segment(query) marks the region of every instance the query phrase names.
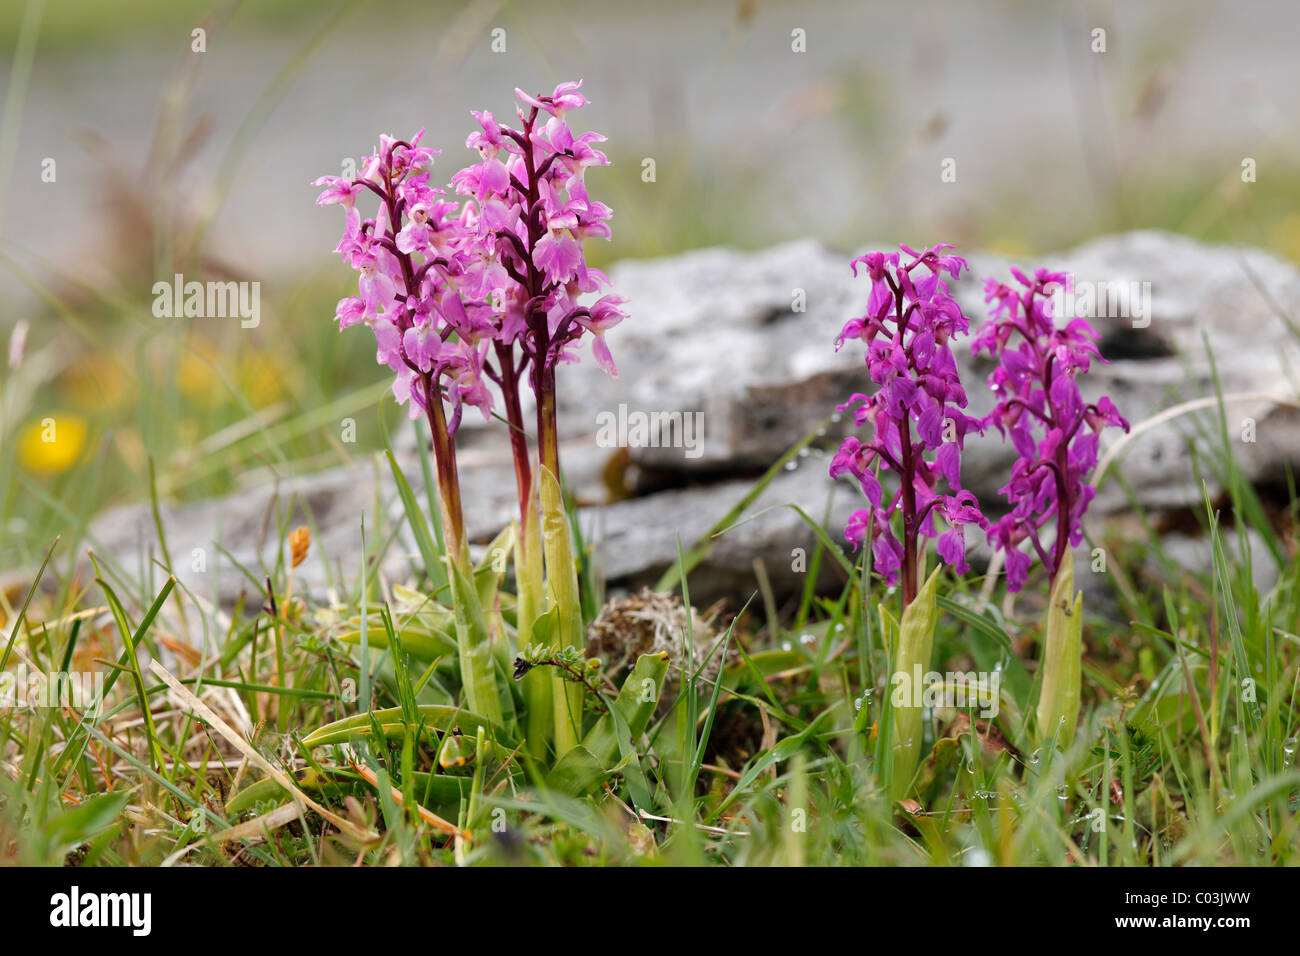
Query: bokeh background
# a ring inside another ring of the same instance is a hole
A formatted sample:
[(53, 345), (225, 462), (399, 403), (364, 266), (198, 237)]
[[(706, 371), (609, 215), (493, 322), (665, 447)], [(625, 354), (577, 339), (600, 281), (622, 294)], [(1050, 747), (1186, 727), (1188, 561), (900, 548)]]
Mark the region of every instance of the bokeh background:
[[(347, 415), (382, 425), (359, 430), (372, 447), (403, 420), (365, 336), (339, 336), (332, 307), (354, 280), (331, 253), (341, 224), (337, 209), (316, 209), (310, 181), (370, 152), (380, 132), (406, 135), (426, 126), (426, 143), (443, 148), (443, 179), (466, 162), (470, 107), (511, 114), (514, 87), (548, 91), (559, 81), (581, 77), (591, 101), (582, 125), (606, 133), (612, 166), (590, 174), (591, 192), (614, 207), (614, 241), (589, 249), (595, 264), (719, 244), (752, 249), (807, 235), (846, 252), (870, 243), (941, 241), (1023, 255), (1059, 250), (1099, 234), (1144, 226), (1265, 247), (1300, 261), (1296, 48), (1300, 5), (1282, 0), (1063, 3), (999, 0), (978, 3), (774, 2), (744, 0), (638, 3), (477, 0), (470, 2), (287, 0), (217, 4), (153, 0), (8, 0), (0, 13), (0, 337), (10, 345), (0, 396), (0, 571), (37, 562), (56, 533), (75, 538), (102, 508), (151, 495), (188, 500), (227, 491), (241, 481), (318, 469), (356, 454), (338, 442), (337, 421)], [(177, 271), (189, 278), (260, 281), (262, 323), (154, 318), (151, 285)], [(1256, 161), (1257, 181), (1242, 183), (1242, 160)], [(944, 160), (955, 160), (956, 182), (941, 181)], [(505, 52), (493, 52), (494, 30), (504, 30)], [(204, 52), (191, 49), (196, 28), (204, 29)], [(654, 159), (654, 182), (642, 179), (645, 159)], [(1097, 28), (1105, 31), (1105, 53), (1094, 52)], [(52, 417), (58, 440), (40, 440)]]

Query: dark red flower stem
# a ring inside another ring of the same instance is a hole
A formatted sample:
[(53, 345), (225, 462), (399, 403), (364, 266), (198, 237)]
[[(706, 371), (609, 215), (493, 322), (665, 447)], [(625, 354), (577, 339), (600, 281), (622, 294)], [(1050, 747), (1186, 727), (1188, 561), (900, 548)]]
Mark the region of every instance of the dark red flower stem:
[[(1044, 360), (1035, 338), (1031, 337), (1035, 350), (1042, 362), (1041, 371), (1045, 399), (1046, 423), (1049, 432), (1054, 429), (1059, 430), (1060, 436), (1051, 464), (1057, 489), (1056, 506), (1056, 537), (1049, 569), (1053, 580), (1063, 561), (1066, 549), (1069, 545), (1069, 521), (1072, 508), (1072, 493), (1067, 476), (1069, 471), (1068, 446), (1069, 437), (1059, 419), (1059, 413), (1051, 399), (1051, 389), (1054, 373), (1055, 355), (1048, 355)], [(1022, 298), (1025, 314), (1026, 328), (1033, 328), (1032, 305), (1034, 292), (1031, 288)]]
[(426, 395), (426, 412), (433, 440), (436, 475), (442, 506), (448, 551), (457, 562), (462, 561), (465, 542), (464, 524), (454, 440), (449, 433), (439, 387), (432, 373), (423, 373)]
[(516, 476), (521, 526), (526, 528), (530, 519), (529, 498), (532, 478), (531, 473), (531, 462), (520, 399), (519, 388), (522, 368), (515, 365), (515, 359), (512, 344), (497, 341), (495, 345), (499, 368), (499, 382), (505, 403)]
[[(460, 564), (466, 560), (464, 523), (455, 446), (443, 406), (439, 372), (426, 372), (414, 367), (401, 348), (404, 361), (418, 373), (424, 390), (425, 410), (432, 437), (437, 482), (449, 555)], [(384, 189), (374, 189), (382, 198), (387, 209), (389, 235), (381, 238), (389, 244), (401, 267), (407, 303), (418, 300), (421, 278), (417, 278), (410, 256), (397, 250), (395, 238), (399, 230), (402, 212), (398, 204), (392, 178), (392, 150), (403, 143), (392, 144), (384, 162)]]
[(910, 421), (904, 417), (903, 423), (902, 462), (903, 466), (902, 481), (903, 543), (902, 584), (904, 610), (911, 604), (917, 593), (917, 532), (915, 490), (912, 480), (914, 466), (911, 447)]
[[(900, 417), (901, 431), (900, 435), (901, 459), (900, 480), (901, 484), (903, 535), (903, 558), (901, 571), (902, 601), (904, 612), (914, 599), (918, 591), (917, 572), (917, 540), (919, 527), (916, 505), (914, 481), (916, 464), (912, 445), (910, 415), (905, 411)], [(904, 335), (910, 314), (910, 309), (905, 311), (903, 304), (904, 294), (902, 289), (889, 279), (895, 299), (895, 311), (897, 318), (896, 342), (903, 348)]]

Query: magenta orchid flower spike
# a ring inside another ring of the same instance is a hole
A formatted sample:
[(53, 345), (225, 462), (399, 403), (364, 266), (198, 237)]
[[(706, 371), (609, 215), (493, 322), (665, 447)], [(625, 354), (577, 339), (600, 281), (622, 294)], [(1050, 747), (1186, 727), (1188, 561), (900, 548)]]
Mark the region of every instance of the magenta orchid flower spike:
[[(395, 374), (393, 392), (399, 403), (409, 404), (412, 419), (425, 411), (435, 390), (451, 402), (457, 421), (462, 402), (480, 406), (486, 415), (491, 409), (491, 395), (472, 383), (479, 344), (489, 330), (481, 304), (461, 299), (461, 283), (454, 261), (462, 230), (454, 215), (457, 206), (442, 199), (443, 191), (429, 185), (430, 169), (438, 151), (418, 146), (423, 129), (409, 143), (383, 136), (378, 151), (364, 161), (363, 172), (355, 179), (325, 176), (313, 184), (326, 187), (317, 200), (318, 205), (341, 204), (346, 211), (345, 230), (336, 250), (358, 274), (358, 295), (341, 299), (335, 313), (341, 329), (364, 323), (376, 335), (378, 363), (388, 365)], [(367, 190), (380, 197), (376, 217), (363, 219), (356, 200)]]
[(472, 255), (465, 266), (472, 276), (475, 294), (492, 305), (499, 331), (493, 345), (498, 362), (492, 374), (512, 404), (525, 369), (537, 400), (537, 431), (542, 465), (559, 475), (555, 410), (555, 369), (560, 362), (576, 361), (575, 344), (590, 333), (595, 361), (612, 376), (618, 373), (604, 334), (624, 319), (623, 297), (607, 293), (585, 308), (578, 298), (608, 286), (608, 278), (585, 262), (584, 243), (589, 237), (610, 238), (610, 207), (588, 196), (584, 174), (589, 167), (609, 164), (597, 147), (605, 138), (596, 132), (573, 133), (568, 115), (587, 104), (579, 82), (561, 83), (550, 96), (532, 96), (518, 89), (520, 129), (503, 125), (488, 111), (472, 113), (481, 128), (470, 135), (466, 145), (479, 151), (481, 161), (458, 171), (451, 181), (457, 192), (467, 198), (465, 219)]
[[(1011, 271), (1021, 290), (990, 279), (986, 283), (986, 301), (992, 303), (991, 320), (981, 327), (971, 345), (974, 353), (986, 351), (1000, 363), (988, 379), (999, 401), (980, 426), (995, 425), (1019, 452), (1010, 480), (1002, 490), (1013, 509), (988, 530), (989, 542), (1004, 553), (1009, 591), (1019, 591), (1027, 577), (1033, 558), (1019, 547), (1027, 539), (1053, 578), (1061, 566), (1066, 549), (1083, 541), (1082, 518), (1096, 490), (1084, 480), (1097, 463), (1099, 431), (1108, 426), (1130, 427), (1106, 396), (1091, 404), (1082, 400), (1076, 379), (1094, 360), (1104, 362), (1095, 344), (1098, 334), (1084, 318), (1074, 318), (1059, 328), (1054, 321), (1052, 306), (1054, 291), (1068, 287), (1068, 275), (1039, 269), (1031, 279), (1014, 267)], [(1048, 522), (1056, 524), (1050, 551), (1039, 537)]]
[[(573, 134), (566, 115), (587, 104), (579, 82), (561, 83), (551, 95), (532, 96), (516, 89), (521, 130), (499, 124), (490, 112), (473, 112), (480, 128), (469, 136), (467, 146), (477, 150), (481, 160), (455, 173), (450, 184), (465, 201), (455, 203), (429, 181), (436, 151), (420, 145), (423, 130), (409, 142), (384, 136), (357, 178), (325, 176), (313, 183), (324, 188), (316, 203), (345, 208), (345, 230), (336, 250), (358, 274), (358, 294), (341, 299), (335, 312), (340, 328), (365, 324), (377, 338), (377, 361), (394, 371), (393, 396), (409, 406), (411, 417), (427, 416), (433, 435), (449, 522), (459, 541), (461, 523), (453, 439), (467, 404), (489, 418), (495, 405), (489, 381), (500, 388), (511, 433), (522, 522), (527, 524), (531, 468), (519, 388), (526, 373), (536, 398), (540, 462), (558, 476), (558, 444), (555, 411), (555, 369), (560, 362), (576, 361), (575, 345), (589, 334), (596, 362), (612, 375), (618, 374), (604, 335), (625, 318), (622, 296), (606, 293), (586, 307), (578, 299), (609, 285), (606, 276), (586, 263), (583, 246), (587, 237), (609, 238), (610, 207), (588, 197), (584, 170), (609, 162), (596, 147), (605, 137), (593, 132)], [(357, 201), (366, 192), (379, 197), (376, 215), (364, 219)]]
[[(852, 474), (872, 507), (854, 512), (844, 534), (855, 547), (871, 540), (875, 567), (891, 585), (902, 577), (904, 605), (910, 604), (917, 591), (917, 542), (936, 537), (939, 557), (962, 574), (966, 569), (964, 528), (971, 524), (988, 527), (973, 494), (960, 488), (960, 464), (965, 435), (976, 425), (961, 410), (968, 403), (948, 341), (968, 331), (968, 323), (941, 276), (945, 273), (954, 280), (967, 265), (964, 259), (944, 252), (952, 246), (940, 245), (919, 253), (900, 245), (906, 259), (895, 253), (872, 252), (852, 262), (855, 276), (862, 264), (872, 284), (866, 315), (848, 321), (836, 342), (837, 351), (849, 338), (866, 342), (868, 375), (878, 388), (872, 395), (856, 394), (838, 409), (853, 408), (855, 424), (873, 428), (870, 441), (849, 436), (831, 462), (830, 475)], [(881, 463), (898, 478), (898, 489), (887, 498), (878, 476)], [(902, 542), (894, 532), (892, 518), (901, 512)], [(948, 528), (940, 534), (933, 519), (942, 515)]]
[[(483, 377), (485, 355), (496, 332), (492, 314), (467, 278), (468, 231), (442, 190), (430, 185), (431, 168), (437, 151), (420, 145), (423, 129), (408, 142), (382, 135), (378, 150), (366, 159), (357, 178), (325, 176), (313, 184), (326, 187), (317, 200), (318, 205), (342, 204), (346, 212), (344, 235), (335, 249), (358, 274), (358, 295), (341, 299), (335, 312), (341, 329), (364, 323), (376, 335), (377, 361), (394, 371), (393, 393), (398, 403), (409, 404), (411, 417), (427, 416), (433, 440), (444, 523), (453, 555), (463, 556), (464, 534), (454, 439), (466, 403), (489, 415), (493, 401)], [(356, 201), (367, 191), (379, 198), (374, 218), (363, 218)]]

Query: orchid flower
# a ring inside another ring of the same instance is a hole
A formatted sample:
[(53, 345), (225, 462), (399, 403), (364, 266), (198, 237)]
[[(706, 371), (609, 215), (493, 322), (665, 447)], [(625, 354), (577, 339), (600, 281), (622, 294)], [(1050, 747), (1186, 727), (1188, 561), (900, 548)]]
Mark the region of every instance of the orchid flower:
[[(1096, 490), (1084, 481), (1098, 460), (1098, 435), (1104, 427), (1117, 426), (1128, 432), (1129, 424), (1108, 397), (1089, 404), (1081, 399), (1077, 378), (1095, 361), (1105, 362), (1096, 348), (1097, 333), (1085, 319), (1075, 317), (1058, 328), (1052, 313), (1053, 293), (1068, 286), (1066, 274), (1039, 269), (1032, 278), (1012, 268), (1019, 290), (990, 279), (985, 283), (986, 301), (991, 303), (991, 320), (981, 327), (971, 345), (975, 355), (985, 350), (999, 362), (987, 382), (999, 398), (993, 411), (980, 422), (981, 427), (995, 426), (1019, 453), (1009, 481), (1000, 491), (1013, 508), (987, 531), (990, 543), (1005, 555), (1009, 591), (1021, 590), (1033, 559), (1018, 546), (1026, 540), (1054, 578), (1068, 548), (1080, 545), (1083, 539), (1082, 518)], [(1039, 534), (1049, 523), (1055, 526), (1054, 538), (1044, 543)]]
[(586, 333), (591, 333), (595, 360), (612, 376), (618, 373), (603, 334), (626, 318), (622, 297), (607, 293), (588, 308), (580, 304), (581, 297), (609, 285), (606, 276), (586, 263), (583, 246), (587, 237), (609, 238), (610, 207), (589, 198), (584, 179), (586, 168), (609, 164), (596, 145), (605, 139), (592, 131), (574, 135), (569, 125), (569, 114), (587, 104), (580, 81), (561, 83), (552, 94), (534, 96), (517, 89), (519, 129), (503, 125), (490, 111), (471, 112), (480, 127), (468, 136), (466, 146), (479, 152), (479, 161), (458, 171), (451, 184), (465, 199), (467, 270), (475, 297), (493, 304), (497, 325), (492, 345), (496, 363), (485, 371), (501, 388), (516, 441), (516, 458), (522, 494), (526, 492), (527, 450), (518, 398), (519, 383), (526, 370), (537, 401), (537, 427), (542, 465), (558, 475), (558, 453), (555, 414), (555, 367), (572, 356), (572, 348)]
[[(838, 409), (853, 409), (855, 425), (873, 430), (868, 442), (850, 435), (831, 462), (830, 476), (853, 475), (872, 508), (855, 512), (846, 529), (846, 539), (856, 547), (871, 541), (875, 568), (892, 584), (902, 578), (905, 607), (917, 594), (917, 547), (920, 539), (938, 537), (938, 556), (962, 574), (967, 569), (965, 527), (987, 525), (974, 496), (960, 485), (960, 460), (966, 434), (977, 425), (960, 410), (968, 404), (948, 342), (968, 330), (968, 323), (941, 276), (956, 279), (967, 266), (964, 259), (945, 252), (952, 247), (943, 244), (920, 253), (901, 245), (902, 254), (873, 252), (852, 261), (855, 276), (862, 265), (871, 283), (866, 315), (848, 320), (835, 344), (837, 349), (850, 339), (865, 341), (868, 376), (879, 388), (871, 395), (855, 394)], [(882, 465), (898, 478), (898, 489), (887, 497), (879, 479)], [(902, 541), (895, 535), (892, 518), (901, 513)], [(946, 529), (941, 533), (935, 524), (935, 515), (943, 517)]]
[[(1073, 549), (1083, 541), (1083, 516), (1096, 490), (1085, 480), (1097, 463), (1099, 432), (1110, 425), (1129, 430), (1129, 424), (1107, 397), (1085, 404), (1076, 381), (1096, 361), (1104, 362), (1096, 346), (1097, 333), (1085, 319), (1073, 318), (1058, 326), (1053, 314), (1053, 293), (1070, 285), (1068, 275), (1041, 269), (1031, 278), (1012, 268), (1019, 290), (991, 279), (986, 282), (986, 301), (991, 303), (991, 319), (979, 331), (971, 346), (976, 354), (985, 350), (999, 361), (988, 380), (999, 401), (981, 425), (995, 425), (1019, 452), (1009, 481), (1001, 490), (1013, 507), (988, 532), (989, 541), (1005, 558), (1009, 592), (1022, 589), (1033, 560), (1020, 546), (1026, 540), (1052, 576), (1043, 645), (1042, 680), (1036, 713), (1039, 738), (1054, 738), (1067, 745), (1073, 737), (1081, 699), (1082, 593), (1075, 591)], [(1039, 533), (1053, 523), (1055, 537), (1044, 543)]]
[[(442, 190), (430, 185), (431, 168), (438, 151), (420, 145), (423, 129), (408, 142), (381, 135), (379, 148), (363, 161), (361, 174), (354, 178), (324, 176), (312, 184), (322, 188), (317, 205), (342, 205), (345, 210), (344, 233), (335, 250), (358, 274), (358, 294), (340, 300), (335, 313), (340, 329), (363, 324), (375, 334), (377, 361), (394, 372), (393, 395), (399, 403), (408, 405), (411, 417), (427, 416), (433, 438), (441, 502), (453, 556), (467, 561), (454, 440), (465, 403), (478, 408), (486, 418), (492, 410), (492, 394), (482, 383), (481, 353), (494, 332), (488, 309), (466, 277), (466, 229)], [(379, 198), (374, 217), (363, 218), (357, 201), (366, 191)]]

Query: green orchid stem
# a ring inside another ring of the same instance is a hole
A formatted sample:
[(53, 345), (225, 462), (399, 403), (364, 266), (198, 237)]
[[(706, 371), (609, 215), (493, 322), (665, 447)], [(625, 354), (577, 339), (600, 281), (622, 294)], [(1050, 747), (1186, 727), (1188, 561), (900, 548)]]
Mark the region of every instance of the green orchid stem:
[[(560, 647), (580, 648), (585, 645), (576, 564), (562, 491), (558, 476), (544, 464), (540, 468), (540, 492), (542, 515), (542, 542), (549, 590), (557, 611), (555, 638)], [(554, 743), (557, 756), (561, 756), (578, 743), (581, 736), (582, 712), (582, 689), (551, 674), (554, 709)]]
[[(547, 613), (539, 496), (537, 479), (533, 478), (528, 489), (524, 513), (526, 522), (516, 539), (515, 558), (517, 589), (517, 647), (522, 650), (530, 644), (541, 642), (534, 632), (537, 622)], [(554, 731), (553, 675), (543, 671), (533, 670), (523, 676), (521, 688), (525, 703), (525, 739), (528, 750), (535, 759), (544, 760)]]
[(891, 796), (895, 801), (904, 798), (910, 789), (922, 741), (922, 722), (924, 705), (917, 703), (915, 693), (897, 694), (901, 675), (901, 687), (908, 688), (916, 675), (928, 673), (938, 614), (936, 600), (936, 589), (940, 568), (936, 566), (914, 598), (904, 609), (901, 621), (894, 670), (895, 677), (893, 766), (891, 780)]
[(1039, 741), (1050, 741), (1054, 736), (1062, 746), (1069, 746), (1074, 736), (1080, 707), (1081, 685), (1081, 669), (1082, 593), (1074, 590), (1074, 564), (1072, 551), (1066, 549), (1052, 582), (1044, 641), (1042, 667), (1043, 679), (1036, 713)]
[(531, 463), (519, 392), (520, 372), (515, 365), (512, 345), (495, 343), (501, 380), (501, 388), (509, 426), (511, 447), (515, 470), (520, 510), (521, 531), (526, 533), (530, 515), (530, 495), (532, 491)]

